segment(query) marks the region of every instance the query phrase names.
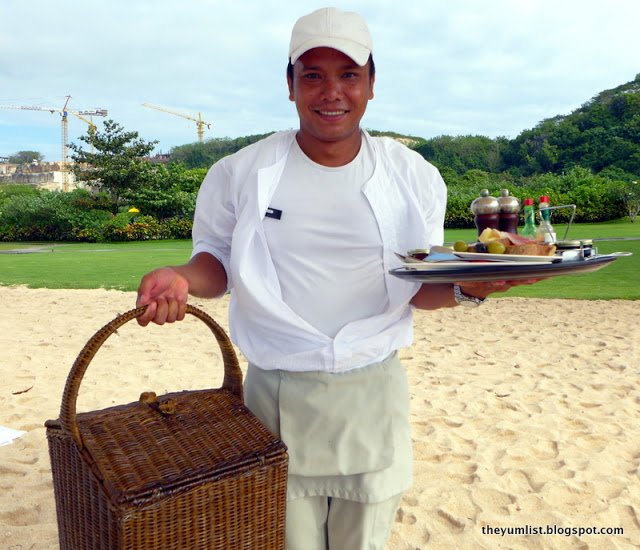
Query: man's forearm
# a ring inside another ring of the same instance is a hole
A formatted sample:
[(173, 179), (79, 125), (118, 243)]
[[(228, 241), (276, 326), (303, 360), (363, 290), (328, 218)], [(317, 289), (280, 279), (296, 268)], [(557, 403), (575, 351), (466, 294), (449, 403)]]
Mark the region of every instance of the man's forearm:
[(189, 294), (197, 297), (210, 298), (221, 296), (227, 290), (227, 276), (222, 263), (209, 253), (198, 253), (186, 264), (172, 268), (181, 275), (186, 278), (189, 284)]
[(443, 283), (441, 284), (423, 284), (410, 302), (416, 308), (428, 310), (433, 310), (445, 307), (452, 307), (457, 305), (453, 295), (453, 284)]

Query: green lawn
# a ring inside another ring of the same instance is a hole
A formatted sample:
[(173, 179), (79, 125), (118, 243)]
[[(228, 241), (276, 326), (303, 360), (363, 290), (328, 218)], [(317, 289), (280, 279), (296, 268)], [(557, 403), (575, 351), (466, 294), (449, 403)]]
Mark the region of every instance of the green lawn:
[(125, 290), (135, 290), (143, 274), (157, 267), (187, 262), (191, 252), (191, 242), (187, 240), (178, 240), (125, 243), (39, 244), (43, 252), (15, 254), (0, 254), (0, 285), (25, 285), (35, 288), (102, 288)]
[[(191, 242), (174, 240), (127, 243), (54, 244), (48, 243), (1, 243), (0, 252), (16, 249), (38, 248), (43, 251), (17, 254), (0, 253), (0, 285), (24, 285), (35, 288), (104, 288), (134, 291), (142, 275), (159, 266), (182, 263), (188, 260), (191, 250)], [(640, 299), (640, 224), (614, 222), (601, 224), (580, 224), (572, 227), (567, 238), (614, 238), (620, 240), (595, 241), (600, 253), (619, 251), (633, 252), (633, 256), (621, 258), (599, 271), (587, 274), (555, 277), (530, 286), (523, 286), (511, 290), (503, 295), (549, 298), (604, 299)], [(447, 230), (444, 237), (448, 243), (460, 239), (471, 241), (475, 239), (475, 230)], [(556, 228), (560, 237), (564, 234), (564, 228)]]

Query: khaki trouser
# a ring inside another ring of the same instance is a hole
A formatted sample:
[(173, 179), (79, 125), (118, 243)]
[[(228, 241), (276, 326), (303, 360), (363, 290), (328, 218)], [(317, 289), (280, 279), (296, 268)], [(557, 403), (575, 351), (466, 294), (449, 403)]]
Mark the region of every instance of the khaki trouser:
[(321, 496), (299, 498), (287, 501), (286, 536), (286, 550), (385, 550), (391, 526), (402, 495), (397, 495), (387, 500), (376, 503), (365, 503)]
[(395, 353), (379, 363), (343, 373), (264, 371), (250, 364), (245, 381), (245, 403), (266, 425), (289, 446), (289, 470), (286, 529), (287, 550), (384, 550), (402, 493), (411, 485), (411, 440), (408, 419), (408, 389), (404, 369)]

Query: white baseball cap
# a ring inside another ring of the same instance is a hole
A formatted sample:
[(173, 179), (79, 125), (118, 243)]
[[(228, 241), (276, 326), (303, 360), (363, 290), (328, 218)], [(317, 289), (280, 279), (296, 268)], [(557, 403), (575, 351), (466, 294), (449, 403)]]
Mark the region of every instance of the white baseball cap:
[(310, 49), (321, 47), (326, 47), (338, 50), (348, 56), (360, 66), (365, 66), (372, 51), (372, 40), (367, 24), (361, 16), (354, 12), (345, 12), (331, 7), (317, 10), (298, 19), (293, 28), (290, 42), (289, 53), (290, 62), (294, 64), (299, 57)]

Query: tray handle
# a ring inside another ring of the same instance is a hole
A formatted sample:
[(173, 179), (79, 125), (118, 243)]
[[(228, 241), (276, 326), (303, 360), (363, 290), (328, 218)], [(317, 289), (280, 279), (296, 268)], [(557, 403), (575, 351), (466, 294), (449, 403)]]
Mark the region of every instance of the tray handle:
[[(104, 342), (119, 328), (126, 323), (140, 316), (145, 311), (146, 305), (126, 312), (118, 316), (95, 333), (88, 341), (78, 355), (68, 375), (63, 393), (59, 419), (62, 430), (68, 431), (80, 449), (84, 447), (77, 421), (77, 413), (76, 409), (78, 392), (85, 373), (91, 361)], [(222, 389), (229, 391), (243, 401), (242, 373), (232, 344), (226, 333), (215, 320), (199, 308), (186, 304), (186, 313), (193, 315), (205, 323), (210, 329), (218, 342), (223, 360), (224, 368), (224, 375)]]

